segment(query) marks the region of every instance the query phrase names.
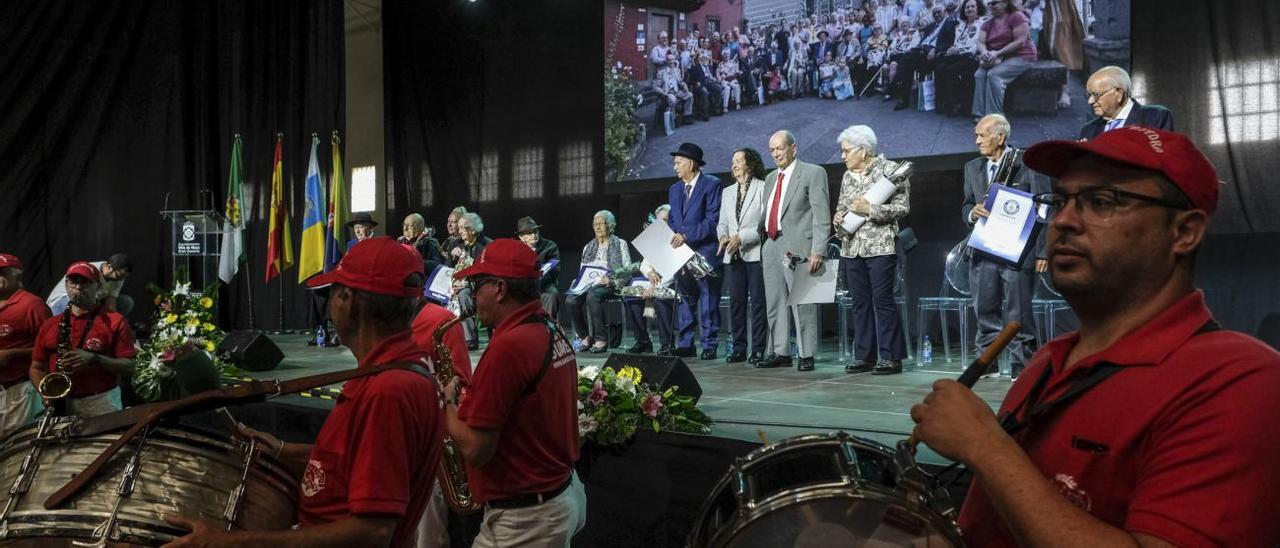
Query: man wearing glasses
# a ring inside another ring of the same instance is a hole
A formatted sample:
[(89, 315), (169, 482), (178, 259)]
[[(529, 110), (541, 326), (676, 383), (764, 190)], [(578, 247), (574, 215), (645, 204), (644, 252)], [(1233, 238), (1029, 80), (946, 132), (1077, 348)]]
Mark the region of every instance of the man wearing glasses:
[(474, 300), (477, 320), (493, 329), (493, 334), (465, 389), (456, 380), (445, 390), (449, 433), (456, 441), (468, 465), (469, 486), (477, 500), (485, 504), (484, 522), (473, 546), (569, 546), (571, 537), (585, 525), (586, 495), (572, 468), (579, 455), (577, 412), (577, 368), (572, 347), (557, 325), (541, 308), (537, 259), (530, 247), (516, 239), (496, 239), (486, 247), (472, 266), (456, 273), (454, 278), (466, 280)]
[(1080, 330), (1054, 340), (1039, 351), (995, 413), (969, 389), (952, 380), (935, 381), (933, 392), (911, 410), (915, 436), (942, 455), (967, 465), (976, 478), (958, 518), (969, 546), (1280, 546), (1280, 523), (1273, 514), (1280, 501), (1280, 469), (1275, 466), (1280, 437), (1272, 434), (1280, 416), (1274, 397), (1280, 390), (1280, 354), (1250, 336), (1219, 329), (1194, 282), (1195, 259), (1220, 196), (1215, 169), (1185, 136), (1139, 126), (1126, 126), (1088, 142), (1046, 141), (1028, 149), (1026, 165), (1057, 179), (1052, 192), (1036, 197), (1049, 211), (1047, 247), (1053, 283), (1080, 317)]
[(1087, 81), (1087, 101), (1096, 117), (1083, 126), (1080, 133), (1080, 139), (1088, 140), (1113, 129), (1133, 125), (1139, 125), (1169, 131), (1174, 131), (1172, 112), (1160, 105), (1143, 105), (1131, 98), (1131, 82), (1129, 74), (1122, 68), (1114, 66), (1107, 66), (1096, 71)]

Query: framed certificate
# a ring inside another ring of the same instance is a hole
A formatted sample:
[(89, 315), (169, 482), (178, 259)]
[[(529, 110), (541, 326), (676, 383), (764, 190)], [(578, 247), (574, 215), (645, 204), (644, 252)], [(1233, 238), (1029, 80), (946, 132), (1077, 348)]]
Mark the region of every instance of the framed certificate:
[(452, 291), (451, 292), (454, 269), (442, 266), (436, 266), (430, 275), (424, 290), (424, 297), (437, 303), (446, 306), (450, 303)]
[(601, 280), (612, 272), (607, 268), (600, 266), (584, 265), (580, 267), (578, 274), (567, 293), (572, 294), (580, 294), (594, 286), (599, 284)]
[(983, 257), (1009, 266), (1020, 266), (1034, 247), (1034, 242), (1040, 228), (1038, 221), (1037, 208), (1030, 193), (999, 184), (991, 184), (983, 205), (991, 213), (988, 217), (978, 220), (968, 241), (968, 246)]

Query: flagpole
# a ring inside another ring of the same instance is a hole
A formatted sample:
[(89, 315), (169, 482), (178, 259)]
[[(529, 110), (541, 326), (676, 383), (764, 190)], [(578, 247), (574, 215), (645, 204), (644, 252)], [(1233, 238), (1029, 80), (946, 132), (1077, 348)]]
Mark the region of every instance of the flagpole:
[[(285, 206), (285, 213), (281, 233), (286, 239), (291, 235), (287, 230), (288, 220), (292, 218), (292, 201), (294, 188), (292, 177), (288, 181), (288, 191), (284, 192), (283, 171), (282, 169), (282, 195), (281, 199)], [(284, 334), (284, 294), (285, 290), (284, 283), (284, 271), (288, 269), (282, 264), (278, 277), (280, 281), (278, 300), (278, 332)], [(278, 133), (278, 138), (283, 139), (283, 133)], [(283, 245), (291, 245), (291, 243)]]
[(241, 276), (244, 280), (248, 304), (248, 330), (256, 330), (254, 310), (254, 302), (251, 278), (252, 266), (251, 260), (246, 259), (245, 275)]

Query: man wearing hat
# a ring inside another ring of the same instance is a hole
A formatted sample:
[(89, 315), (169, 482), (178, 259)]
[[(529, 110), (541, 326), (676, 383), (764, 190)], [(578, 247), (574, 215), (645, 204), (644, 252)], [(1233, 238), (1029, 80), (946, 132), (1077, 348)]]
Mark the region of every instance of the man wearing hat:
[(493, 329), (492, 337), (465, 389), (457, 381), (446, 388), (448, 430), (466, 459), (471, 490), (478, 501), (485, 504), (484, 520), (473, 547), (488, 547), (525, 545), (568, 546), (573, 535), (586, 523), (586, 495), (572, 467), (579, 456), (577, 409), (577, 368), (572, 347), (556, 322), (542, 311), (539, 301), (539, 272), (536, 256), (529, 246), (515, 239), (498, 239), (489, 244), (471, 266), (454, 274), (470, 286), (478, 320)]
[(1213, 166), (1185, 135), (1138, 126), (1128, 126), (1104, 133), (1089, 142), (1047, 141), (1026, 150), (1025, 165), (1058, 180), (1036, 201), (1048, 207), (1048, 260), (1053, 282), (1080, 318), (1080, 328), (1043, 346), (1008, 393), (997, 415), (971, 390), (950, 379), (934, 382), (934, 391), (910, 411), (916, 425), (913, 436), (943, 455), (967, 465), (975, 476), (958, 520), (970, 546), (1280, 546), (1280, 523), (1273, 514), (1280, 501), (1280, 437), (1271, 434), (1280, 418), (1274, 395), (1280, 391), (1280, 354), (1254, 338), (1218, 327), (1194, 281), (1194, 262), (1219, 199), (1219, 183)]
[(716, 359), (720, 322), (719, 305), (722, 281), (723, 262), (716, 254), (719, 245), (717, 233), (721, 204), (722, 189), (718, 177), (700, 172), (704, 163), (702, 149), (694, 143), (682, 143), (676, 151), (672, 152), (674, 169), (679, 181), (669, 188), (668, 202), (671, 206), (667, 223), (675, 234), (671, 243), (674, 249), (686, 243), (712, 267), (714, 273), (697, 280), (683, 268), (675, 277), (676, 292), (681, 296), (677, 316), (678, 335), (673, 355), (680, 357), (692, 357), (696, 355), (693, 340), (695, 319), (701, 331), (701, 359)]
[(67, 298), (67, 310), (43, 322), (33, 347), (29, 374), (32, 385), (38, 387), (41, 380), (51, 372), (62, 372), (71, 378), (71, 391), (66, 397), (66, 414), (87, 417), (122, 410), (121, 395), (119, 385), (121, 377), (132, 374), (134, 367), (134, 333), (123, 315), (108, 309), (100, 297), (103, 276), (91, 262), (76, 262), (69, 267), (63, 279)]
[(360, 212), (353, 215), (350, 221), (346, 222), (346, 227), (352, 231), (354, 238), (348, 241), (347, 245), (347, 249), (358, 243), (374, 236), (374, 228), (379, 225), (368, 212)]
[(553, 318), (558, 318), (559, 298), (558, 278), (560, 254), (556, 242), (540, 237), (540, 225), (531, 217), (526, 216), (521, 218), (517, 221), (516, 236), (533, 250), (537, 257), (539, 267), (542, 272), (540, 283), (540, 300), (543, 310)]
[(43, 301), (22, 287), (23, 266), (19, 258), (13, 255), (0, 253), (0, 384), (4, 388), (0, 395), (0, 439), (7, 438), (11, 433), (32, 421), (41, 409), (40, 400), (29, 382), (29, 373), (32, 349), (41, 326), (52, 315)]
[[(121, 291), (125, 280), (132, 272), (132, 261), (128, 256), (122, 253), (112, 254), (106, 261), (100, 261), (91, 263), (101, 274), (98, 299), (107, 310), (128, 316), (133, 307), (133, 300), (127, 295), (122, 295)], [(52, 290), (46, 301), (53, 314), (59, 314), (66, 310), (68, 301), (64, 277)]]
[(297, 530), (225, 532), (198, 518), (166, 515), (168, 523), (192, 531), (169, 546), (409, 546), (431, 494), (441, 453), (444, 428), (438, 385), (428, 371), (426, 353), (413, 341), (410, 326), (426, 281), (420, 255), (389, 237), (373, 237), (350, 249), (335, 269), (306, 280), (307, 287), (331, 287), (330, 314), (336, 330), (357, 361), (359, 369), (400, 363), (408, 366), (346, 381), (314, 444), (284, 443), (271, 435), (240, 426), (241, 434), (255, 438), (301, 479)]

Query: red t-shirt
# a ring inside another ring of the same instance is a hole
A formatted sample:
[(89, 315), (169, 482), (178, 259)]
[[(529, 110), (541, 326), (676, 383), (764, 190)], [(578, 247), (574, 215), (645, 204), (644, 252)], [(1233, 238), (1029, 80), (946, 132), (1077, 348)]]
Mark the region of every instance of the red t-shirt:
[[(134, 347), (134, 333), (123, 316), (115, 312), (108, 312), (100, 308), (96, 314), (86, 313), (77, 316), (69, 309), (65, 312), (46, 320), (39, 331), (32, 354), (32, 361), (47, 363), (49, 372), (58, 372), (57, 340), (60, 321), (65, 314), (71, 314), (70, 348), (83, 349), (112, 358), (133, 358), (136, 354)], [(81, 398), (96, 395), (115, 388), (119, 385), (119, 377), (97, 363), (75, 370), (70, 398)], [(93, 319), (92, 326), (87, 325), (91, 315)], [(86, 329), (90, 329), (88, 335), (84, 335)]]
[[(412, 324), (413, 340), (419, 347), (428, 354), (433, 363), (439, 363), (440, 357), (435, 351), (433, 335), (438, 326), (451, 319), (457, 317), (446, 308), (432, 303), (427, 303), (416, 316)], [(466, 383), (470, 380), (471, 372), (471, 362), (461, 322), (459, 322), (446, 331), (442, 341), (449, 350), (454, 374)]]
[[(442, 449), (442, 438), (445, 428), (440, 389), (434, 381), (416, 372), (404, 370), (389, 370), (373, 376), (348, 381), (319, 433), (301, 482), (301, 498), (298, 513), (302, 528), (342, 520), (358, 514), (391, 515), (399, 517), (391, 546), (405, 546), (413, 539), (417, 524), (430, 497)], [(392, 363), (420, 363), (426, 356), (412, 340), (410, 332), (405, 331), (379, 343), (358, 366), (363, 368)]]
[[(1118, 364), (1122, 369), (1060, 408), (1033, 421), (1018, 435), (1019, 443), (1040, 471), (1071, 502), (1109, 525), (1154, 536), (1178, 546), (1280, 546), (1280, 521), (1273, 516), (1280, 503), (1280, 437), (1272, 434), (1280, 419), (1280, 406), (1273, 401), (1280, 390), (1280, 355), (1255, 338), (1224, 330), (1194, 335), (1211, 318), (1200, 291), (1192, 293), (1105, 350), (1084, 359), (1064, 373), (1065, 360), (1078, 339), (1077, 332), (1057, 338), (1040, 351), (1009, 392), (999, 411), (1001, 416), (1019, 407), (1047, 366), (1053, 371), (1039, 402), (1058, 398), (1068, 387), (1102, 361)], [(970, 546), (996, 547), (1017, 545), (978, 482), (974, 482), (960, 514), (959, 523)]]
[(483, 467), (467, 466), (470, 486), (477, 500), (483, 502), (519, 495), (547, 492), (560, 486), (567, 480), (579, 453), (577, 422), (577, 368), (571, 345), (558, 335), (551, 364), (532, 395), (523, 394), (544, 363), (551, 338), (543, 322), (524, 323), (532, 316), (543, 314), (539, 302), (535, 300), (522, 307), (498, 324), (473, 376), (467, 395), (460, 403), (459, 418), (474, 429), (502, 429), (494, 457)]
[[(1021, 25), (1029, 25), (1029, 20), (1022, 12), (1013, 12), (1000, 19), (989, 19), (982, 25), (981, 29), (985, 34), (985, 42), (988, 49), (994, 51), (1005, 47), (1015, 40), (1013, 30)], [(1033, 63), (1038, 59), (1035, 47), (1029, 35), (1014, 55), (1004, 57), (1006, 58), (1018, 57)]]
[[(43, 323), (50, 318), (51, 312), (42, 299), (23, 289), (17, 289), (0, 308), (0, 350), (21, 349), (32, 348)], [(3, 369), (0, 369), (0, 384), (9, 385), (20, 380), (28, 378), (31, 359), (29, 355), (10, 359)]]

